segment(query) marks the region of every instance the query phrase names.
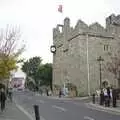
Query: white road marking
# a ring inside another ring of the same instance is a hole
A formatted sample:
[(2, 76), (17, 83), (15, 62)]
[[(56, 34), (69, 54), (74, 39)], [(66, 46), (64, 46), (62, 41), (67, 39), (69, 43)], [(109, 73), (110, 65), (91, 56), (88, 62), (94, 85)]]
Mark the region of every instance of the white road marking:
[[(17, 101), (14, 101), (16, 105), (17, 108), (21, 111), (31, 120), (35, 120), (35, 118), (33, 118), (31, 114), (30, 114), (22, 107), (15, 102)], [(40, 116), (41, 119), (39, 120), (46, 120), (44, 117)]]
[(30, 114), (22, 107), (20, 105), (16, 104), (16, 107), (26, 115), (30, 120), (34, 120), (34, 118), (30, 115), (32, 114)]
[(97, 111), (109, 113), (115, 115), (120, 115), (120, 113), (114, 112), (115, 111), (110, 111), (99, 108), (92, 107), (87, 105), (87, 108), (94, 110), (98, 110)]
[(37, 100), (37, 102), (41, 102), (39, 103), (44, 104), (46, 102), (42, 100)]
[(51, 107), (56, 108), (64, 112), (68, 111), (65, 109), (65, 108), (54, 105)]
[(96, 120), (88, 116), (84, 116), (84, 119), (87, 120)]

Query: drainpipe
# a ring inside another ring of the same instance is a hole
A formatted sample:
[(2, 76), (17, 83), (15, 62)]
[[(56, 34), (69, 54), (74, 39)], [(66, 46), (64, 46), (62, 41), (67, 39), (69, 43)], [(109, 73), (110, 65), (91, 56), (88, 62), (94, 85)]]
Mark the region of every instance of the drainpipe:
[(88, 72), (87, 77), (88, 85), (87, 83), (88, 87), (87, 85), (88, 89), (88, 94), (90, 97), (90, 82), (89, 69), (89, 51), (88, 46), (89, 48), (88, 43), (88, 39), (89, 41), (88, 37), (89, 37), (87, 33), (86, 36), (86, 40), (87, 52), (87, 74)]

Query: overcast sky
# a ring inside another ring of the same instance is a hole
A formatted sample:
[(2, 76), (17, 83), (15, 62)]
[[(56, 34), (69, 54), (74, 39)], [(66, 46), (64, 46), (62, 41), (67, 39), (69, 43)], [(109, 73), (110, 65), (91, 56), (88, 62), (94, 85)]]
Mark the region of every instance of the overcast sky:
[[(119, 4), (120, 6), (120, 1), (118, 0), (0, 0), (0, 28), (5, 27), (7, 23), (8, 24), (15, 25), (20, 25), (21, 30), (22, 34), (22, 40), (23, 38), (26, 42), (26, 50), (24, 54), (22, 55), (26, 58), (27, 58), (35, 56), (41, 56), (43, 60), (44, 63), (48, 62), (52, 62), (52, 55), (50, 52), (50, 46), (52, 43), (52, 28), (56, 26), (57, 23), (62, 23), (63, 18), (67, 16), (71, 19), (71, 23), (74, 27), (78, 19), (81, 19), (88, 24), (90, 24), (97, 21), (98, 22), (104, 26), (105, 26), (105, 17), (109, 16), (112, 13), (118, 14), (120, 13), (120, 9)], [(59, 13), (57, 10), (59, 4), (63, 4), (63, 14)]]

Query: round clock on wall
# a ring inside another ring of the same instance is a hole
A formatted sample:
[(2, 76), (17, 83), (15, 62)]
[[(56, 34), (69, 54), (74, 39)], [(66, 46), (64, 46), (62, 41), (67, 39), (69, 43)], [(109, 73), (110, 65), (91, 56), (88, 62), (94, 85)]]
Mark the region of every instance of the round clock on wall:
[(54, 53), (56, 52), (56, 47), (57, 46), (53, 45), (50, 47), (51, 52)]

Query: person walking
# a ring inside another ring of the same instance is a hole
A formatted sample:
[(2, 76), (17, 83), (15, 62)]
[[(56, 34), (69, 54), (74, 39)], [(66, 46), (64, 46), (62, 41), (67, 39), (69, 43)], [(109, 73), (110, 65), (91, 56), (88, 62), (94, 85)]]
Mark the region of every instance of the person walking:
[(13, 88), (9, 88), (8, 93), (9, 98), (12, 103), (13, 93)]
[(5, 109), (5, 105), (6, 97), (5, 91), (2, 87), (1, 91), (0, 96), (1, 107), (1, 111), (3, 111)]
[(107, 89), (105, 88), (103, 89), (104, 95), (104, 99), (105, 107), (107, 107), (107, 103), (108, 97)]
[(61, 98), (62, 94), (62, 90), (60, 88), (59, 93), (59, 98)]

